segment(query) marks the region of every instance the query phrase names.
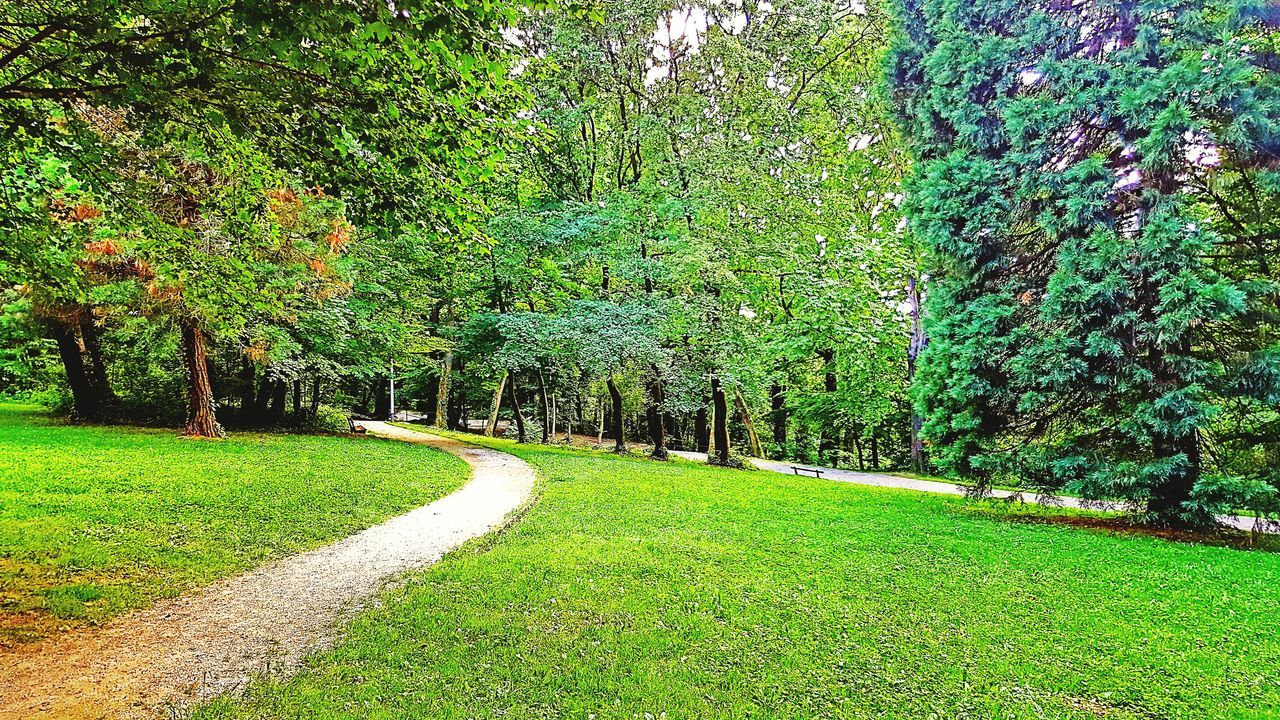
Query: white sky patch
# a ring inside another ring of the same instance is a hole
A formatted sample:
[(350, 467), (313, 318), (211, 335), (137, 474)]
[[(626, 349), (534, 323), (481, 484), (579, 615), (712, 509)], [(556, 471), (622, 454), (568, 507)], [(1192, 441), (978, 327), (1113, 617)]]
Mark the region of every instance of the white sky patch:
[(1207, 134), (1189, 131), (1184, 134), (1184, 138), (1188, 143), (1185, 153), (1186, 160), (1193, 165), (1204, 168), (1218, 167), (1222, 161), (1220, 149)]
[(1117, 179), (1113, 186), (1115, 190), (1126, 191), (1136, 189), (1142, 184), (1143, 179), (1143, 175), (1140, 169), (1135, 166), (1130, 168), (1122, 168), (1117, 174)]
[[(703, 44), (710, 26), (714, 23), (731, 36), (746, 30), (749, 18), (742, 10), (742, 0), (729, 0), (730, 12), (711, 18), (703, 7), (679, 7), (660, 16), (651, 42), (653, 54), (649, 61), (645, 79), (646, 86), (650, 86), (668, 76), (672, 56), (680, 54), (697, 54)], [(756, 6), (756, 17), (764, 16), (773, 12), (773, 4), (763, 0)]]
[(876, 138), (870, 134), (862, 134), (851, 138), (848, 140), (848, 150), (852, 152), (862, 151), (868, 148), (875, 142)]

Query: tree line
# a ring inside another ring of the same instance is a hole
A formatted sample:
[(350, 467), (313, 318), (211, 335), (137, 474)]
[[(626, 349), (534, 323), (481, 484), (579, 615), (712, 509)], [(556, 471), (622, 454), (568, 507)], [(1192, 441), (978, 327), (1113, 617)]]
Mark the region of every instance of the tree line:
[(0, 22), (0, 121), (5, 124), (0, 231), (0, 393), (40, 393), (85, 420), (183, 421), (189, 435), (218, 436), (222, 425), (344, 428), (348, 414), (387, 416), (392, 395), (440, 427), (509, 432), (522, 442), (588, 434), (620, 451), (638, 439), (660, 460), (672, 449), (708, 450), (716, 463), (737, 465), (740, 453), (856, 467), (933, 471), (974, 482), (1129, 501), (1151, 523), (1203, 526), (1223, 511), (1277, 512), (1280, 385), (1276, 279), (1277, 105), (1274, 10), (1247, 0), (1092, 0), (1088, 2), (633, 2), (624, 6), (436, 3), (199, 2), (180, 11), (128, 3), (27, 3)]

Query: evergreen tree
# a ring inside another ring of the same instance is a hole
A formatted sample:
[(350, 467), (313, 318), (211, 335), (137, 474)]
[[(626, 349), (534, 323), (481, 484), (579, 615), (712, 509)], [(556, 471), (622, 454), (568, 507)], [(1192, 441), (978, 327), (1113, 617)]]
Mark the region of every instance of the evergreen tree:
[(1245, 505), (1266, 509), (1276, 496), (1264, 464), (1235, 463), (1214, 453), (1226, 414), (1243, 412), (1255, 428), (1274, 418), (1279, 378), (1268, 370), (1276, 356), (1277, 278), (1264, 261), (1275, 245), (1266, 223), (1231, 223), (1232, 203), (1213, 199), (1224, 182), (1238, 201), (1245, 181), (1264, 194), (1276, 187), (1278, 97), (1266, 17), (1245, 1), (1127, 0), (933, 2), (901, 0), (889, 79), (901, 124), (917, 159), (907, 201), (913, 228), (929, 250), (934, 277), (928, 302), (929, 346), (923, 354), (916, 392), (935, 459), (947, 471), (987, 484), (996, 479), (1131, 501), (1152, 523), (1205, 524), (1214, 512)]

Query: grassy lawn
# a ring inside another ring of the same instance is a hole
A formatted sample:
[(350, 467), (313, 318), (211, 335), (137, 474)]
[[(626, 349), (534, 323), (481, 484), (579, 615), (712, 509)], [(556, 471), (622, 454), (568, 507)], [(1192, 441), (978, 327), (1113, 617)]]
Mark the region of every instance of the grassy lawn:
[(159, 597), (171, 596), (275, 557), (304, 550), (347, 535), (450, 492), (464, 482), (469, 471), (461, 460), (427, 447), (365, 439), (301, 435), (235, 434), (220, 442), (183, 440), (174, 431), (65, 425), (30, 407), (0, 404), (0, 645), (33, 639), (67, 625), (101, 620)]
[(541, 497), (520, 522), (494, 541), (474, 544), (387, 594), (386, 603), (355, 620), (344, 643), (314, 659), (309, 670), (287, 682), (259, 682), (245, 699), (221, 699), (197, 712), (197, 718), (672, 718), (1280, 718), (1280, 555), (1009, 521), (993, 505), (976, 508), (959, 499), (757, 472), (736, 472), (685, 463), (670, 464), (485, 440), (529, 460), (542, 474)]

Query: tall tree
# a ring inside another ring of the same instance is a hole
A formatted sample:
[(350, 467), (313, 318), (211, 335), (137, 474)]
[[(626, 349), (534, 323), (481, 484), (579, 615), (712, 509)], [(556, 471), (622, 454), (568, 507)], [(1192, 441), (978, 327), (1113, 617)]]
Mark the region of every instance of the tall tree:
[[(935, 458), (948, 471), (983, 482), (1010, 481), (1132, 501), (1156, 524), (1207, 524), (1215, 511), (1269, 502), (1275, 492), (1256, 469), (1244, 476), (1227, 473), (1209, 457), (1216, 421), (1242, 382), (1263, 413), (1277, 386), (1265, 367), (1275, 351), (1272, 334), (1249, 329), (1275, 326), (1276, 285), (1246, 248), (1256, 233), (1229, 229), (1228, 209), (1210, 193), (1227, 166), (1250, 178), (1274, 172), (1279, 104), (1276, 77), (1251, 47), (1250, 38), (1269, 35), (1247, 2), (1171, 0), (953, 4), (907, 1), (898, 3), (900, 30), (890, 65), (890, 79), (902, 124), (918, 162), (909, 187), (913, 228), (929, 247), (932, 279), (927, 314), (930, 344), (921, 356), (917, 392)], [(1225, 332), (1238, 340), (1233, 348), (1216, 342)]]

